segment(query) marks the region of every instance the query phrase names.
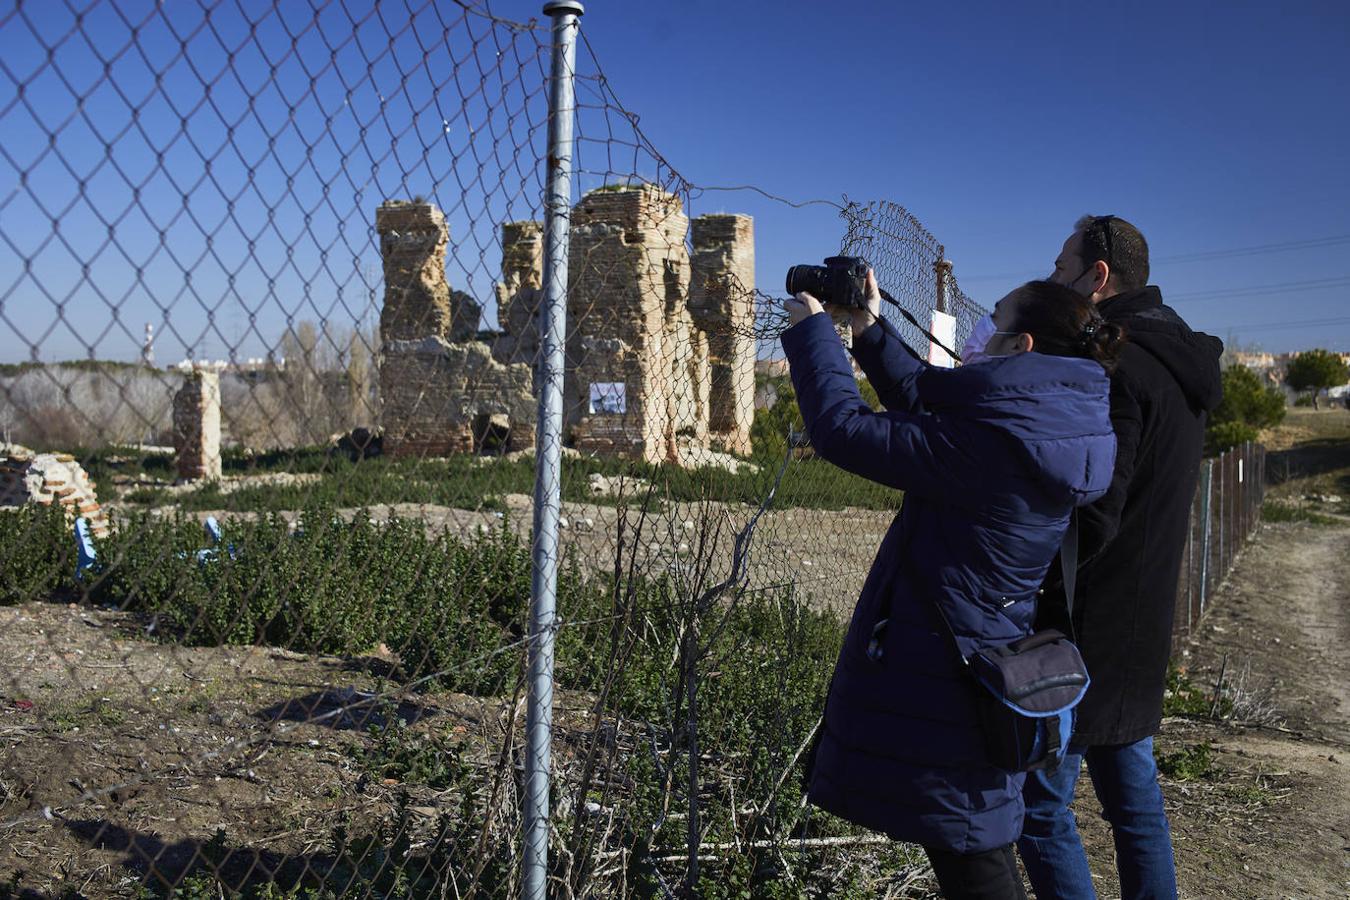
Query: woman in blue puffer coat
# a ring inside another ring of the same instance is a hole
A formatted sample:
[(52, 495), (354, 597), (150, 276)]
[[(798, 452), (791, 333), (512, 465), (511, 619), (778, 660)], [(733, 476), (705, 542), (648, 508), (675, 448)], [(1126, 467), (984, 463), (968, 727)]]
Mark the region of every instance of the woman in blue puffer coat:
[[(1110, 483), (1116, 446), (1109, 418), (1107, 371), (1124, 336), (1077, 293), (1050, 282), (1030, 282), (998, 302), (984, 362), (953, 369), (929, 367), (910, 353), (892, 326), (879, 317), (879, 292), (868, 274), (869, 310), (853, 310), (853, 354), (887, 411), (876, 413), (862, 400), (853, 372), (828, 315), (815, 298), (803, 293), (785, 304), (793, 324), (782, 337), (797, 398), (815, 453), (842, 468), (905, 492), (902, 508), (884, 538), (858, 601), (834, 675), (809, 782), (809, 798), (815, 805), (855, 823), (925, 847), (947, 897), (1024, 897), (1011, 846), (1022, 830), (1022, 776), (996, 768), (985, 757), (977, 716), (977, 687), (961, 659), (975, 650), (1007, 644), (1031, 633), (1038, 590), (1062, 542), (1073, 508), (1100, 498)], [(868, 655), (868, 644), (881, 617), (881, 652)]]

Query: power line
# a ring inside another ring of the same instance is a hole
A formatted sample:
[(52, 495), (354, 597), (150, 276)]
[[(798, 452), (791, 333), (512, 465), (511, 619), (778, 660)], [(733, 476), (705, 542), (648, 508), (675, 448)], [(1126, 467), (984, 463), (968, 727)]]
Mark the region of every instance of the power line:
[(1328, 326), (1350, 323), (1350, 316), (1328, 318), (1239, 325), (1230, 325), (1224, 326), (1224, 330), (1229, 332), (1260, 330), (1280, 330), (1292, 328)]
[(1234, 257), (1248, 255), (1257, 255), (1338, 245), (1350, 242), (1350, 235), (1339, 235), (1318, 238), (1229, 249), (1206, 251), (1152, 258), (1151, 263), (1177, 263)]
[(1328, 278), (1241, 287), (1185, 292), (1165, 295), (1166, 301), (1193, 301), (1207, 299), (1247, 297), (1269, 293), (1279, 293), (1294, 290), (1317, 290), (1350, 285), (1350, 275)]

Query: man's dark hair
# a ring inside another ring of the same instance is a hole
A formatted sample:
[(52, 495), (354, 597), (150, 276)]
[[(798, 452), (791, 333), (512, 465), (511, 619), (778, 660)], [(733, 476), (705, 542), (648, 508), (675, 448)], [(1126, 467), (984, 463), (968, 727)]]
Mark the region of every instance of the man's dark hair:
[(1027, 282), (1014, 292), (1016, 304), (1008, 331), (1029, 333), (1034, 341), (1033, 350), (1050, 355), (1094, 359), (1109, 372), (1114, 371), (1120, 350), (1126, 336), (1122, 326), (1106, 322), (1092, 302), (1067, 286), (1046, 280)]
[(1085, 215), (1075, 223), (1075, 230), (1082, 233), (1080, 252), (1083, 263), (1087, 265), (1100, 261), (1107, 262), (1114, 287), (1120, 292), (1136, 290), (1147, 285), (1149, 278), (1149, 259), (1147, 242), (1137, 228), (1128, 221), (1112, 215), (1101, 216)]

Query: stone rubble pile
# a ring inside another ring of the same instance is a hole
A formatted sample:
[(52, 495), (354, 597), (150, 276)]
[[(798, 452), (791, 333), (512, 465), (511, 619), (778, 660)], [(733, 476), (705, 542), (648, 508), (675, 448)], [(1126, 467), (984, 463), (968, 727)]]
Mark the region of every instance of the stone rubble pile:
[(17, 507), (29, 503), (47, 505), (58, 504), (66, 510), (70, 521), (79, 516), (86, 517), (95, 536), (105, 536), (109, 529), (108, 517), (96, 499), (96, 484), (73, 456), (62, 453), (37, 453), (16, 445), (2, 445), (0, 449), (0, 507)]

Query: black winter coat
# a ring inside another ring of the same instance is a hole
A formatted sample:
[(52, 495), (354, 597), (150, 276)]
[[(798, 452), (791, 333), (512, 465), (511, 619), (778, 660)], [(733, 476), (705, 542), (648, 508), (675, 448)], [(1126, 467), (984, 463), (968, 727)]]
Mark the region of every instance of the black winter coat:
[[(1221, 399), (1220, 356), (1224, 347), (1218, 338), (1191, 330), (1175, 311), (1163, 304), (1160, 289), (1150, 286), (1101, 301), (1097, 308), (1106, 320), (1126, 326), (1129, 339), (1111, 381), (1111, 417), (1118, 444), (1114, 476), (1106, 496), (1080, 511), (1080, 554), (1074, 613), (1075, 637), (1093, 681), (1077, 711), (1074, 745), (1093, 746), (1133, 743), (1155, 733), (1160, 724), (1180, 567), (1203, 448), (1205, 419)], [(1039, 610), (1037, 627), (1065, 627), (1063, 586), (1048, 586)]]

